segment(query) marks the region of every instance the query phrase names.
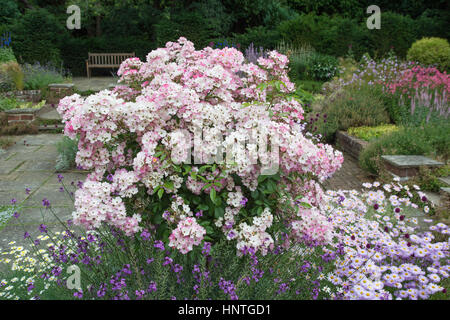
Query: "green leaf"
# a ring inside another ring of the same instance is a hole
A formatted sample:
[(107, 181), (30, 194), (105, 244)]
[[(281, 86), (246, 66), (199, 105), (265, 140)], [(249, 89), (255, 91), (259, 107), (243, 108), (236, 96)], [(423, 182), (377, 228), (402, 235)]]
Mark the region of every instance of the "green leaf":
[(153, 217), (155, 218), (153, 219), (155, 224), (162, 224), (160, 223), (164, 220), (163, 219), (161, 214), (157, 214)]
[(209, 165), (205, 165), (201, 167), (200, 168), (198, 171), (199, 174), (203, 173), (204, 171), (210, 167), (212, 166)]
[(170, 190), (173, 190), (174, 189), (174, 185), (173, 181), (167, 181), (164, 183), (164, 187)]
[(164, 193), (164, 189), (160, 188), (162, 189), (159, 189), (158, 194), (159, 199), (161, 199)]
[(300, 205), (306, 208), (311, 208), (313, 207), (309, 204), (305, 202), (301, 202)]
[(207, 183), (209, 184), (204, 185), (201, 190), (204, 190), (209, 188), (213, 185), (211, 183)]
[(216, 191), (213, 187), (210, 191), (210, 199), (211, 199), (214, 204), (216, 200)]
[(210, 226), (206, 226), (205, 229), (208, 235), (209, 234), (213, 234), (214, 233), (214, 229)]
[(214, 213), (214, 217), (217, 219), (224, 216), (225, 211), (223, 207), (216, 207)]
[(258, 190), (254, 190), (256, 191), (251, 192), (251, 196), (253, 199), (257, 199), (259, 195), (259, 194)]

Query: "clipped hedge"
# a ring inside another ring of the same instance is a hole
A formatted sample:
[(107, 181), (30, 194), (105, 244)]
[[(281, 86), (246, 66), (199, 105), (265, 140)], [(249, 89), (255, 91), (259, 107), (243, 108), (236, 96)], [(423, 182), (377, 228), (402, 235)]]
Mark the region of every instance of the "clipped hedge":
[(450, 47), (449, 42), (445, 39), (434, 37), (424, 38), (413, 43), (407, 54), (407, 59), (412, 61), (416, 61), (422, 64), (427, 65), (435, 65), (442, 71), (446, 71), (450, 69)]

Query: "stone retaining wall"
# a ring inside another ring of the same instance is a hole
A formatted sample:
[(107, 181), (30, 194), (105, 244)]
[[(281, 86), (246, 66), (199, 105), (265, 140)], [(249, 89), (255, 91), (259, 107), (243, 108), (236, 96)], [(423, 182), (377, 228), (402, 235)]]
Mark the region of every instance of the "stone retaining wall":
[(368, 145), (368, 142), (357, 138), (350, 135), (347, 132), (339, 131), (336, 134), (336, 140), (339, 147), (356, 159), (360, 158), (359, 157), (360, 152)]

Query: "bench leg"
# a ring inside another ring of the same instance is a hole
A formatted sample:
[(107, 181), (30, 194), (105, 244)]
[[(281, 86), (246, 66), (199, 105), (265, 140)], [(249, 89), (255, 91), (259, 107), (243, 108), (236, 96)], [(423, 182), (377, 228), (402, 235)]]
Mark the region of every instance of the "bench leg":
[(87, 77), (90, 78), (90, 71), (88, 62), (86, 62)]

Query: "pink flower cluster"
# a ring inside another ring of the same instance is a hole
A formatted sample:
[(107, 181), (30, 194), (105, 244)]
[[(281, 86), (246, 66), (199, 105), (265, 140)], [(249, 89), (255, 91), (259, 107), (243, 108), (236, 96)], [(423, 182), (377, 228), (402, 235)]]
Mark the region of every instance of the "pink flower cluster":
[(410, 93), (422, 88), (427, 88), (431, 90), (439, 90), (441, 93), (445, 92), (448, 98), (450, 91), (450, 76), (445, 72), (441, 72), (434, 67), (427, 67), (415, 66), (401, 72), (395, 80), (388, 84), (389, 91), (393, 93), (399, 91), (402, 93)]
[(180, 221), (169, 237), (169, 247), (177, 248), (181, 253), (185, 254), (192, 250), (194, 246), (198, 246), (203, 239), (206, 232), (204, 228), (197, 223), (196, 219), (192, 217), (187, 218)]
[(100, 227), (102, 223), (107, 223), (116, 227), (122, 230), (128, 235), (132, 235), (141, 230), (139, 223), (141, 220), (141, 216), (137, 214), (131, 216), (127, 216), (126, 209), (121, 197), (117, 196), (112, 196), (116, 191), (112, 184), (88, 180), (84, 183), (82, 188), (78, 189), (75, 193), (75, 207), (76, 211), (73, 213), (74, 223), (82, 225), (89, 229), (94, 229)]

